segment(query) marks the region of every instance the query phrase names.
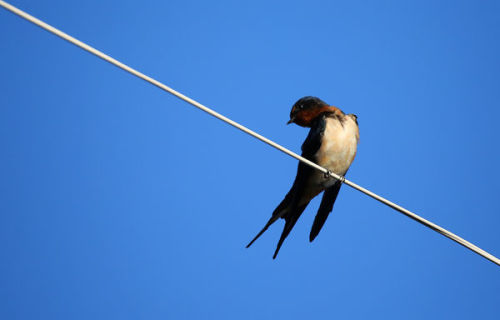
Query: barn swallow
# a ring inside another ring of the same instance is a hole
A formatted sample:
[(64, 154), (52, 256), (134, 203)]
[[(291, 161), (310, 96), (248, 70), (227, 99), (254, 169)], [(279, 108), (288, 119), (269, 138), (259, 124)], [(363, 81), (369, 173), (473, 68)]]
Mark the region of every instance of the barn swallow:
[[(336, 107), (328, 105), (317, 97), (306, 96), (300, 99), (293, 105), (288, 123), (294, 123), (300, 126), (310, 128), (309, 133), (301, 148), (303, 157), (341, 176), (345, 175), (355, 157), (359, 138), (359, 132), (357, 120), (357, 116), (353, 114), (346, 114)], [(283, 200), (273, 212), (271, 217), (264, 227), (247, 246), (247, 249), (256, 240), (276, 221), (280, 218), (285, 219), (285, 225), (273, 256), (275, 259), (284, 241), (311, 200), (325, 190), (320, 205), (314, 220), (309, 238), (310, 242), (314, 240), (320, 231), (333, 207), (341, 186), (342, 182), (315, 169), (299, 161), (295, 182)]]

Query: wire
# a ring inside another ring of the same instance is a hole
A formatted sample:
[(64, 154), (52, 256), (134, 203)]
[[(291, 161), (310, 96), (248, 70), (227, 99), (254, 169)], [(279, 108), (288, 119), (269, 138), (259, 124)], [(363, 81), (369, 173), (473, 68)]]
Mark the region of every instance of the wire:
[(375, 199), (431, 229), (443, 235), (467, 248), (500, 266), (500, 259), (453, 233), (396, 204), (362, 187), (351, 181), (328, 170), (259, 134), (211, 109), (156, 80), (130, 67), (69, 35), (15, 7), (2, 0), (0, 0), (0, 6), (44, 29), (75, 45), (120, 68), (138, 77), (183, 100), (209, 114), (260, 140), (269, 145), (310, 166), (336, 179), (340, 180), (345, 184)]

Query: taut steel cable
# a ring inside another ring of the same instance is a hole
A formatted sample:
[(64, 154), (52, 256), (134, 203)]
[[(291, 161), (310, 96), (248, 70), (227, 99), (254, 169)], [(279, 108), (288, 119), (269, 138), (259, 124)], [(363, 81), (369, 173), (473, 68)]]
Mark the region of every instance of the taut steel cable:
[(19, 9), (2, 0), (0, 0), (0, 6), (44, 29), (77, 46), (118, 67), (138, 77), (183, 100), (219, 119), (262, 141), (267, 144), (312, 167), (324, 173), (342, 181), (345, 184), (375, 199), (418, 222), (458, 243), (467, 248), (500, 266), (500, 259), (453, 233), (396, 204), (362, 187), (351, 181), (328, 170), (259, 134), (236, 122), (226, 117), (154, 79), (132, 68), (88, 45)]

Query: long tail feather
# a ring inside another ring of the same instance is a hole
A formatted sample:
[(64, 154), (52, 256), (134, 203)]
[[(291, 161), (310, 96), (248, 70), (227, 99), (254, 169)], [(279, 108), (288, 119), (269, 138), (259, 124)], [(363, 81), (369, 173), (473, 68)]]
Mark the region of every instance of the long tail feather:
[(286, 213), (292, 201), (292, 196), (290, 191), (276, 208), (273, 212), (271, 217), (264, 227), (253, 239), (245, 248), (249, 248), (268, 228), (272, 224)]
[(302, 213), (305, 209), (308, 203), (307, 204), (297, 207), (286, 215), (285, 218), (286, 222), (282, 233), (273, 256), (273, 259), (275, 259), (284, 241), (291, 231), (298, 220)]
[(248, 248), (264, 233), (268, 228), (271, 225), (279, 218), (278, 216), (274, 216), (270, 218), (270, 219), (266, 224), (262, 230), (256, 235), (246, 247), (247, 248)]

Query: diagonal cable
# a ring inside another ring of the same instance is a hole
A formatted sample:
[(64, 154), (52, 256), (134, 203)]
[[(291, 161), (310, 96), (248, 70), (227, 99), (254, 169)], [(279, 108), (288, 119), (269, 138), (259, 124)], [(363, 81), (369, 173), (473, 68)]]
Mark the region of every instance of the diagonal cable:
[(207, 113), (262, 141), (267, 144), (312, 167), (332, 177), (340, 180), (345, 184), (375, 199), (414, 220), (456, 242), (500, 266), (500, 259), (453, 233), (396, 204), (364, 188), (349, 180), (330, 171), (278, 144), (238, 123), (226, 117), (154, 79), (130, 67), (69, 35), (40, 20), (2, 0), (0, 0), (0, 6), (23, 18), (47, 31), (56, 35), (65, 40), (130, 73), (189, 103)]

